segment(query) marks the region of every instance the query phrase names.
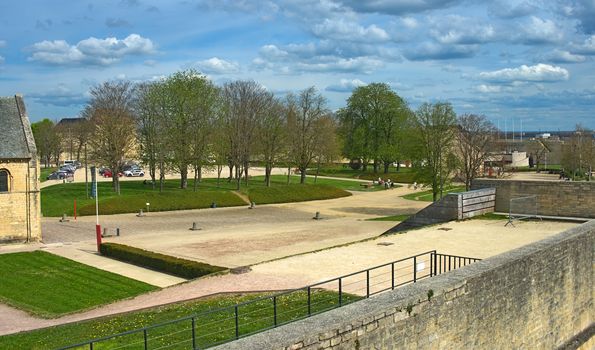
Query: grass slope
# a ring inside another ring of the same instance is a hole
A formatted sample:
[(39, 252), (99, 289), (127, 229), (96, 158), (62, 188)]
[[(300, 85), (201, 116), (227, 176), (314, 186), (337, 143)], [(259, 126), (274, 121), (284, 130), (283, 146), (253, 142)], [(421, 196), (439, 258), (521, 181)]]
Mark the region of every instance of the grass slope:
[(158, 289), (153, 286), (115, 274), (101, 270), (64, 258), (42, 251), (0, 254), (0, 301), (42, 317), (54, 317), (90, 308)]
[(400, 215), (387, 216), (381, 217), (368, 219), (365, 221), (396, 221), (400, 222), (404, 221), (414, 214), (402, 214)]
[[(140, 181), (122, 181), (120, 197), (111, 190), (111, 182), (102, 182), (98, 183), (100, 215), (138, 212), (141, 208), (146, 210), (146, 202), (150, 203), (150, 211), (162, 211), (207, 208), (214, 202), (220, 207), (238, 206), (247, 204), (233, 192), (236, 188), (236, 183), (223, 179), (217, 184), (217, 179), (205, 179), (197, 186), (197, 192), (193, 191), (193, 180), (189, 181), (188, 189), (179, 189), (179, 180), (166, 180), (163, 193)], [(242, 182), (241, 191), (258, 204), (303, 201), (344, 197), (351, 194), (344, 190), (363, 190), (359, 182), (351, 181), (324, 179), (318, 179), (317, 184), (313, 184), (313, 179), (308, 178), (306, 184), (302, 185), (298, 184), (299, 177), (292, 176), (288, 186), (286, 176), (273, 176), (271, 188), (264, 185), (264, 177), (252, 177), (247, 187)], [(95, 200), (86, 198), (84, 183), (67, 183), (50, 186), (42, 189), (41, 196), (41, 202), (42, 214), (47, 217), (57, 217), (65, 213), (71, 217), (74, 213), (74, 199), (77, 199), (77, 215), (95, 215)]]
[[(347, 166), (341, 165), (332, 165), (320, 169), (319, 176), (342, 177), (371, 181), (380, 178), (385, 180), (390, 179), (394, 182), (401, 183), (413, 183), (415, 180), (415, 174), (411, 168), (401, 167), (397, 173), (396, 168), (391, 166), (389, 169), (389, 173), (386, 174), (382, 172), (373, 172), (373, 167), (369, 167), (367, 171), (358, 170), (354, 170)], [(315, 169), (312, 169), (307, 172), (310, 176), (315, 174)]]
[[(432, 202), (433, 198), (432, 190), (427, 190), (429, 191), (416, 192), (412, 193), (402, 196), (401, 197), (405, 199), (412, 200), (421, 201)], [(444, 195), (451, 193), (462, 192), (466, 191), (464, 186), (454, 186), (452, 187), (447, 187), (444, 192)]]
[(40, 173), (39, 178), (40, 182), (44, 182), (47, 181), (47, 176), (48, 176), (54, 171), (58, 169), (54, 167), (49, 167), (47, 168), (40, 168)]
[[(267, 294), (252, 294), (250, 295), (226, 295), (173, 304), (119, 315), (0, 337), (0, 349), (51, 349), (82, 342), (88, 340), (160, 323), (252, 300)], [(198, 349), (213, 343), (232, 340), (235, 335), (235, 324), (232, 307), (230, 310), (218, 311), (196, 318), (196, 336)], [(171, 348), (191, 348), (191, 320), (181, 322), (148, 330), (149, 348), (154, 349), (162, 347)], [(271, 299), (239, 307), (239, 322), (240, 336), (255, 332), (271, 326), (273, 321), (273, 310)], [(284, 323), (304, 317), (307, 313), (307, 294), (303, 291), (288, 294), (277, 298), (278, 323)], [(316, 313), (336, 307), (338, 300), (337, 293), (328, 291), (312, 290), (312, 312)], [(93, 348), (110, 349), (135, 343), (142, 348), (143, 341), (142, 332), (107, 341)], [(343, 293), (343, 303), (349, 303), (362, 298)]]

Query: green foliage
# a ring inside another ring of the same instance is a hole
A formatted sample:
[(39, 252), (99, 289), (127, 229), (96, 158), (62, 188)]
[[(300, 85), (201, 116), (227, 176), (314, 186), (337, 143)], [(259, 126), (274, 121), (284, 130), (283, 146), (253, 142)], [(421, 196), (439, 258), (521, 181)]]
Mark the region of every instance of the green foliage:
[(412, 214), (399, 214), (401, 215), (396, 215), (380, 217), (377, 218), (367, 219), (367, 221), (396, 221), (401, 222), (407, 220)]
[[(404, 199), (420, 201), (425, 201), (429, 202), (433, 201), (433, 193), (432, 189), (427, 191), (417, 192), (412, 193), (402, 196)], [(465, 192), (465, 186), (449, 186), (444, 188), (444, 195), (451, 193)]]
[(157, 289), (153, 286), (109, 272), (105, 271), (42, 251), (6, 254), (0, 254), (0, 301), (42, 317), (55, 317), (70, 313), (87, 309)]
[(428, 301), (430, 301), (434, 294), (434, 292), (431, 288), (430, 291), (429, 289), (427, 293), (428, 299)]
[[(213, 343), (233, 340), (235, 336), (235, 321), (232, 308), (224, 310), (215, 310), (263, 297), (270, 294), (257, 293), (246, 295), (225, 295), (201, 299), (112, 316), (0, 337), (0, 349), (31, 350), (53, 349), (89, 340), (182, 318), (210, 311), (211, 313), (196, 317), (196, 328), (197, 346), (202, 349)], [(269, 298), (239, 308), (239, 323), (240, 335), (246, 335), (272, 326), (272, 304)], [(155, 328), (149, 331), (149, 348), (153, 349), (175, 344), (183, 348), (190, 344), (191, 334), (191, 320)], [(307, 314), (307, 292), (297, 291), (277, 298), (278, 323), (283, 323), (304, 318)], [(316, 313), (336, 307), (338, 303), (337, 292), (312, 289), (312, 312)], [(109, 349), (121, 347), (142, 341), (142, 333), (119, 337), (94, 348)], [(343, 303), (347, 304), (362, 298), (360, 297), (343, 293)]]
[(213, 273), (225, 270), (225, 268), (204, 263), (174, 257), (120, 244), (112, 243), (103, 243), (100, 247), (100, 251), (102, 255), (143, 267), (184, 278), (191, 279), (196, 278)]
[(326, 185), (314, 185), (304, 186), (300, 184), (292, 184), (284, 186), (274, 186), (267, 188), (251, 188), (246, 192), (251, 200), (258, 204), (282, 203), (287, 202), (295, 202), (311, 200), (319, 200), (343, 197), (352, 195), (348, 192), (341, 189)]

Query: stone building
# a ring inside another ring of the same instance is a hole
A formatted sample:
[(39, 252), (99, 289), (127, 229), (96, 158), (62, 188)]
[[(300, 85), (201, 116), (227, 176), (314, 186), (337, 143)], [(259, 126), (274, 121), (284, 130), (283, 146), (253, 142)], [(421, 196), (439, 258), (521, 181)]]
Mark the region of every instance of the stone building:
[(11, 242), (26, 242), (37, 241), (41, 239), (40, 214), (39, 166), (37, 156), (36, 147), (22, 96), (18, 95), (9, 97), (0, 97), (0, 243)]

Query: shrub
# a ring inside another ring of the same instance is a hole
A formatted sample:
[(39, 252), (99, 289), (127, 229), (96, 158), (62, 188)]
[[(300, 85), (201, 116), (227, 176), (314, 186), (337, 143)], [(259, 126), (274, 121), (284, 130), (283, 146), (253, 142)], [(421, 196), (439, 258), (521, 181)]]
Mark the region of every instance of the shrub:
[(125, 245), (113, 243), (102, 243), (100, 247), (100, 251), (102, 255), (143, 267), (157, 271), (178, 276), (184, 278), (191, 279), (217, 272), (225, 270), (225, 268), (221, 267), (175, 257), (145, 250)]

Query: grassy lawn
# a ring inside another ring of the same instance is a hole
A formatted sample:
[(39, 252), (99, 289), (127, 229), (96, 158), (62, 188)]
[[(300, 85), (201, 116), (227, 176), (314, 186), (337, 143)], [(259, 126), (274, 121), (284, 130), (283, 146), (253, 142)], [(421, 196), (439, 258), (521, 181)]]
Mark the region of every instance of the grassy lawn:
[(47, 176), (54, 171), (58, 169), (55, 167), (49, 167), (47, 168), (40, 168), (40, 172), (39, 179), (40, 182), (44, 182), (47, 181)]
[[(223, 179), (217, 186), (217, 179), (205, 179), (199, 184), (197, 192), (193, 192), (193, 180), (189, 181), (188, 187), (185, 191), (178, 188), (179, 180), (167, 180), (162, 193), (148, 185), (144, 185), (142, 181), (121, 181), (121, 196), (116, 195), (111, 189), (111, 182), (102, 182), (98, 183), (100, 214), (134, 213), (142, 209), (146, 210), (146, 203), (150, 203), (150, 211), (162, 211), (207, 208), (214, 202), (220, 207), (238, 206), (247, 204), (234, 193), (236, 186), (234, 182), (230, 183)], [(318, 179), (317, 184), (313, 184), (313, 179), (308, 178), (305, 185), (299, 185), (299, 177), (290, 177), (290, 185), (286, 184), (286, 176), (273, 176), (272, 186), (267, 188), (264, 184), (264, 177), (252, 177), (247, 188), (242, 183), (241, 192), (258, 204), (279, 203), (337, 198), (351, 195), (344, 190), (365, 190), (358, 182), (337, 180)], [(71, 217), (74, 213), (74, 198), (77, 202), (77, 216), (95, 215), (95, 200), (85, 198), (85, 183), (67, 183), (54, 185), (42, 189), (41, 198), (41, 206), (43, 215), (47, 217), (57, 217), (65, 213)]]
[(54, 317), (90, 308), (158, 289), (153, 286), (115, 274), (92, 267), (42, 251), (5, 254), (0, 254), (0, 301), (42, 317)]
[[(396, 167), (390, 166), (388, 174), (384, 174), (383, 171), (377, 173), (373, 172), (373, 167), (368, 167), (368, 171), (364, 172), (360, 170), (354, 170), (346, 165), (338, 164), (340, 165), (331, 165), (321, 168), (319, 175), (321, 176), (340, 177), (358, 179), (370, 181), (381, 178), (385, 180), (390, 179), (394, 182), (401, 183), (413, 183), (415, 180), (415, 174), (411, 168), (401, 167), (397, 173)], [(315, 175), (315, 169), (307, 171), (309, 175)]]
[[(181, 318), (203, 312), (237, 304), (261, 297), (266, 294), (252, 294), (248, 295), (227, 295), (207, 298), (108, 317), (49, 328), (0, 337), (0, 349), (51, 349), (82, 342), (88, 340)], [(232, 308), (196, 317), (196, 345), (201, 349), (208, 345), (233, 339), (235, 335), (234, 309)], [(148, 330), (148, 343), (150, 350), (163, 347), (170, 349), (192, 348), (191, 339), (191, 319)], [(273, 326), (273, 309), (271, 298), (238, 307), (238, 320), (240, 336)], [(303, 292), (294, 292), (277, 298), (277, 320), (278, 324), (302, 318), (307, 314), (307, 294)], [(312, 312), (316, 313), (336, 307), (338, 300), (337, 293), (323, 290), (313, 290), (311, 296)], [(95, 349), (113, 349), (130, 345), (135, 349), (143, 347), (143, 332), (125, 336), (94, 345)], [(343, 293), (343, 303), (349, 303), (361, 298)]]
[(404, 221), (414, 214), (400, 214), (402, 215), (397, 215), (381, 217), (369, 219), (365, 220), (367, 221), (397, 221), (399, 222)]
[[(432, 192), (433, 191), (429, 190), (427, 191), (411, 193), (403, 196), (401, 197), (409, 200), (412, 200), (432, 202), (433, 198)], [(444, 192), (444, 196), (445, 195), (449, 193), (464, 192), (466, 187), (462, 186), (453, 186), (451, 187), (447, 187)]]

